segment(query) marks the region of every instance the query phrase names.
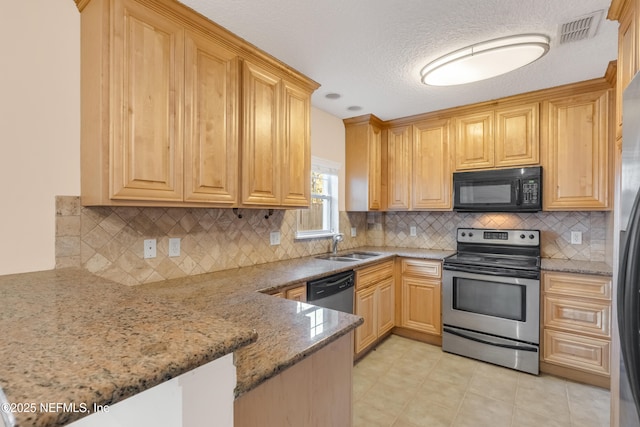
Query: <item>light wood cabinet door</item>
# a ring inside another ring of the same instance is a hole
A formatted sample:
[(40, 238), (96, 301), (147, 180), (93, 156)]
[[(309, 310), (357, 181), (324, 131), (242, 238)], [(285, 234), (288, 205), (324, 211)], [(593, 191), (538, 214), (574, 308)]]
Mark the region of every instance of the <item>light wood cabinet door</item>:
[[(346, 181), (345, 188), (346, 192), (345, 203), (347, 211), (359, 211), (380, 210), (384, 208), (382, 189), (382, 174), (383, 170), (382, 159), (382, 122), (376, 117), (372, 115), (366, 115), (344, 120), (345, 130), (345, 169)], [(386, 165), (384, 171), (386, 175)]]
[(239, 77), (239, 61), (238, 56), (215, 41), (193, 32), (187, 32), (185, 39), (185, 148), (184, 199), (190, 202), (207, 202), (232, 205), (238, 202), (238, 177), (239, 161), (238, 157)]
[(377, 334), (379, 338), (394, 327), (395, 309), (395, 295), (394, 278), (390, 277), (381, 282), (376, 286), (377, 298)]
[(310, 119), (310, 96), (309, 92), (298, 87), (292, 83), (285, 80), (283, 84), (283, 123), (282, 156), (280, 167), (282, 195), (281, 205), (289, 207), (309, 207), (311, 186), (310, 180), (311, 162)]
[(499, 109), (495, 111), (496, 128), (495, 133), (495, 167), (509, 167), (525, 165), (534, 165), (539, 163), (539, 103), (524, 105)]
[(411, 207), (417, 210), (452, 210), (452, 183), (451, 162), (449, 142), (450, 121), (446, 120), (435, 120), (420, 123), (413, 125), (412, 164), (413, 169)]
[(306, 298), (307, 292), (306, 285), (305, 285), (294, 288), (286, 290), (286, 299), (293, 300), (301, 302), (306, 302)]
[(274, 74), (248, 61), (243, 62), (243, 101), (244, 121), (242, 143), (242, 203), (248, 205), (278, 206), (280, 200), (280, 149), (280, 129), (281, 79)]
[(544, 105), (547, 119), (544, 141), (546, 154), (543, 182), (544, 193), (543, 206), (544, 210), (606, 210), (610, 207), (609, 150), (609, 112), (608, 108), (609, 91), (599, 91), (555, 100), (545, 101)]
[(369, 151), (370, 153), (368, 157), (369, 167), (369, 175), (368, 179), (369, 183), (368, 193), (369, 207), (370, 210), (380, 210), (383, 208), (382, 197), (382, 131), (380, 127), (374, 126), (370, 126), (368, 131), (369, 135)]
[(120, 0), (114, 2), (112, 45), (112, 86), (110, 95), (112, 103), (112, 129), (110, 173), (111, 181), (110, 199), (160, 201), (183, 201), (183, 145), (182, 130), (184, 47), (184, 31), (178, 23), (133, 1)]
[(411, 129), (408, 125), (387, 129), (387, 187), (388, 191), (387, 202), (387, 210), (408, 210), (410, 206), (412, 168), (411, 161), (412, 154), (411, 149)]
[(401, 286), (402, 301), (401, 318), (401, 326), (409, 328), (418, 331), (436, 335), (441, 335), (441, 283), (438, 281), (431, 281), (422, 279), (417, 277), (403, 276)]
[(376, 290), (375, 285), (367, 288), (359, 290), (355, 292), (355, 314), (363, 317), (364, 323), (355, 329), (355, 351), (357, 354), (376, 341), (377, 337), (377, 327)]
[(454, 118), (455, 138), (455, 166), (456, 170), (465, 170), (483, 168), (489, 168), (494, 166), (494, 111), (481, 111), (459, 116)]
[(637, 27), (638, 12), (636, 9), (636, 1), (627, 1), (621, 15), (618, 33), (618, 44), (616, 106), (616, 139), (622, 138), (622, 123), (623, 119), (622, 104), (622, 100), (624, 91), (640, 66), (637, 51), (638, 46)]

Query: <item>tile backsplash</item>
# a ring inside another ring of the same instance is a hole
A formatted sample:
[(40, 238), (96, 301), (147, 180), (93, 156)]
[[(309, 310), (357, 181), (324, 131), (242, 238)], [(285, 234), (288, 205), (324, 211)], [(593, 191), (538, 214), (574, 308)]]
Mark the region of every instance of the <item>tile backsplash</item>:
[[(147, 283), (161, 280), (329, 252), (330, 239), (295, 240), (296, 210), (274, 210), (270, 217), (267, 210), (240, 209), (241, 219), (230, 209), (182, 208), (90, 207), (81, 207), (79, 197), (59, 195), (56, 199), (56, 267), (82, 267), (97, 275), (128, 285)], [(340, 212), (340, 230), (346, 236), (338, 248), (347, 249), (366, 245), (366, 214)], [(149, 259), (143, 259), (143, 240), (157, 238), (157, 257)], [(169, 240), (172, 236), (181, 238), (181, 254), (177, 257), (168, 257)], [(270, 246), (270, 234), (273, 230), (281, 232), (280, 245)], [(351, 227), (356, 227), (357, 237), (351, 237)]]
[[(267, 210), (240, 209), (241, 219), (230, 209), (185, 208), (87, 207), (81, 207), (79, 196), (57, 196), (56, 201), (56, 268), (81, 267), (97, 275), (128, 285), (147, 283), (173, 278), (325, 253), (330, 249), (330, 239), (295, 240), (296, 210), (274, 210), (270, 217)], [(340, 212), (340, 230), (346, 236), (339, 249), (350, 249), (366, 245), (455, 250), (455, 230), (459, 227), (494, 228), (529, 228), (542, 230), (541, 250), (543, 257), (589, 261), (606, 261), (605, 249), (607, 228), (607, 212), (543, 212), (532, 214), (479, 214), (448, 212), (418, 212), (354, 213)], [(157, 238), (157, 258), (143, 259), (143, 240)], [(168, 257), (169, 240), (172, 236), (181, 238), (181, 254), (177, 257)], [(570, 245), (571, 231), (582, 231), (582, 245)], [(270, 234), (273, 230), (281, 232), (280, 245), (270, 245)], [(417, 236), (410, 236), (410, 226), (416, 226)], [(351, 237), (351, 227), (356, 227), (357, 237)]]
[[(488, 213), (484, 214), (448, 212), (398, 212), (368, 215), (367, 224), (369, 230), (374, 230), (375, 236), (368, 236), (368, 244), (383, 244), (387, 246), (438, 249), (456, 249), (456, 228), (463, 227), (508, 229), (541, 229), (541, 253), (543, 257), (589, 261), (606, 261), (607, 212), (571, 212), (546, 212), (513, 214), (503, 213)], [(582, 244), (577, 245), (571, 244), (571, 231), (582, 231)], [(415, 238), (410, 235), (410, 226), (415, 226), (417, 231)]]

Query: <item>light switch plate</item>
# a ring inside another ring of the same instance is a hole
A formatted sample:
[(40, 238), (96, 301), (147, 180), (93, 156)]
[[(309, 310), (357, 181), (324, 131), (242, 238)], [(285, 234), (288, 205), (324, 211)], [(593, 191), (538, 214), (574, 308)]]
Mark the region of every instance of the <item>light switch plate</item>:
[(169, 241), (169, 257), (179, 257), (181, 252), (181, 245), (180, 243), (181, 239), (179, 238), (170, 238)]
[(156, 239), (145, 239), (144, 242), (144, 258), (147, 259), (152, 258), (156, 258)]
[(270, 245), (279, 245), (280, 243), (280, 233), (279, 231), (275, 231), (270, 233)]
[(355, 227), (351, 227), (351, 237), (356, 237), (357, 233), (357, 228)]
[(582, 232), (580, 231), (571, 231), (571, 244), (578, 244), (576, 245), (582, 244)]
[(416, 237), (417, 235), (417, 227), (415, 226), (410, 226), (410, 236), (412, 237)]

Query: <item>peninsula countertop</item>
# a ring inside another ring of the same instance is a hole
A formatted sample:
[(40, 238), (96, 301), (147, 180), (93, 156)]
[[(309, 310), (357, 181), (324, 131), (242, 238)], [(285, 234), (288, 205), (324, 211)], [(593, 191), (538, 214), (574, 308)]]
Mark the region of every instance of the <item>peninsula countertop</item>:
[[(78, 269), (68, 269), (0, 276), (0, 327), (3, 332), (3, 344), (0, 348), (0, 386), (10, 403), (42, 402), (111, 405), (233, 351), (237, 370), (236, 397), (248, 391), (358, 326), (362, 321), (361, 317), (274, 297), (265, 293), (337, 272), (360, 267), (399, 255), (436, 259), (442, 259), (453, 251), (389, 248), (359, 248), (380, 254), (367, 260), (347, 263), (306, 257), (129, 287), (111, 282)], [(60, 426), (82, 417), (83, 413), (14, 413), (17, 426)], [(320, 324), (311, 322), (314, 313), (325, 320)]]

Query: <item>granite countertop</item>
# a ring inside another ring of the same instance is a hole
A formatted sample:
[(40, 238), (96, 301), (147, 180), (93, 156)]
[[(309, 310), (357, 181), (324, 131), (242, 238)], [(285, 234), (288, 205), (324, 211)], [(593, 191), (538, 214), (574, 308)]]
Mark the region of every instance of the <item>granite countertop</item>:
[(611, 276), (613, 272), (612, 266), (604, 262), (579, 261), (562, 259), (543, 258), (541, 261), (541, 270), (575, 273)]
[[(110, 405), (234, 351), (237, 374), (236, 396), (243, 394), (332, 341), (356, 328), (362, 321), (361, 317), (265, 295), (280, 289), (337, 272), (361, 267), (399, 255), (435, 259), (442, 259), (454, 251), (365, 247), (356, 250), (376, 252), (378, 256), (365, 260), (350, 262), (329, 261), (308, 257), (176, 279), (134, 287), (120, 285), (78, 269), (68, 269), (0, 276), (0, 328), (4, 342), (0, 350), (0, 386), (10, 403), (34, 403), (49, 402)], [(47, 412), (14, 413), (17, 426), (60, 426), (82, 417), (82, 413)]]
[[(45, 272), (0, 276), (0, 329), (3, 335), (0, 350), (0, 386), (11, 404), (65, 403), (110, 405), (231, 352), (256, 340), (258, 335), (251, 327), (225, 318), (219, 314), (194, 311), (169, 299), (163, 300), (135, 289), (113, 283), (77, 269), (66, 269)], [(80, 413), (22, 411), (14, 414), (17, 426), (57, 426), (66, 424), (84, 415)]]

